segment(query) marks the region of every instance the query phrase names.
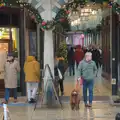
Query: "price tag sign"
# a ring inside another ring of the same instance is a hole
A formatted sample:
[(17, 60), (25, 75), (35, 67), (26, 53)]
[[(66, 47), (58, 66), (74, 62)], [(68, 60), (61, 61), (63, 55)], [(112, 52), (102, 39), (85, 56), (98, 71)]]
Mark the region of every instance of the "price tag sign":
[(116, 78), (113, 78), (111, 82), (112, 85), (116, 85)]

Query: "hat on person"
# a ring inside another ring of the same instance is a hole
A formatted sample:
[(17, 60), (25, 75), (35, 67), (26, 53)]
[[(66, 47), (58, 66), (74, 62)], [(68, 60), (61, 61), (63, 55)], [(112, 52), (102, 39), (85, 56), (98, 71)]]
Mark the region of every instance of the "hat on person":
[(92, 53), (90, 52), (86, 52), (85, 56), (92, 56)]
[(12, 56), (13, 58), (13, 53), (8, 53), (7, 57), (8, 55), (9, 57)]
[(8, 53), (7, 57), (8, 55), (7, 60), (12, 60), (13, 58), (13, 54), (12, 53)]

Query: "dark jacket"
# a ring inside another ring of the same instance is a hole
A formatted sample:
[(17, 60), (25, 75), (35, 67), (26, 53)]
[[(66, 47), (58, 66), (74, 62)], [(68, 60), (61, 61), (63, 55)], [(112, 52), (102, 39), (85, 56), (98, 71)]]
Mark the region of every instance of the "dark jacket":
[(59, 76), (58, 71), (58, 66), (55, 66), (54, 69), (54, 73), (55, 77), (58, 76)]
[(74, 65), (74, 61), (75, 63), (74, 58), (74, 52), (72, 47), (68, 52), (67, 56), (68, 64), (71, 65), (71, 64)]
[(64, 76), (65, 69), (64, 66), (64, 61), (62, 60), (61, 59), (58, 63), (58, 68), (63, 76)]

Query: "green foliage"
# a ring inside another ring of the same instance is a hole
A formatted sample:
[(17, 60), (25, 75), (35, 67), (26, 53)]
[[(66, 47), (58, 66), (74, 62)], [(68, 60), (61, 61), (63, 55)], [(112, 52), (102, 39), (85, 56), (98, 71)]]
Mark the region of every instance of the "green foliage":
[(57, 57), (63, 57), (66, 64), (67, 62), (67, 46), (65, 41), (62, 41), (60, 44), (58, 49), (57, 50)]

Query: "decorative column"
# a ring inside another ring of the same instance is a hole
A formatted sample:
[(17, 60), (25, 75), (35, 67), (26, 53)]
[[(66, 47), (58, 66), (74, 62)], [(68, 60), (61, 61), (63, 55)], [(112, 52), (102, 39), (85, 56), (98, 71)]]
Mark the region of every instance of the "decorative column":
[[(50, 64), (49, 65), (52, 71), (53, 76), (54, 74), (54, 61), (53, 48), (54, 50), (53, 41), (53, 37), (52, 30), (45, 30), (44, 33), (44, 68), (46, 64)], [(46, 20), (50, 20), (48, 21), (52, 20), (52, 5), (51, 0), (45, 0), (44, 3), (45, 12), (44, 13), (44, 19)]]
[[(48, 64), (49, 65), (53, 76), (54, 76), (54, 57), (53, 52), (54, 54), (53, 38), (53, 34), (52, 31), (53, 33), (52, 29), (48, 29), (50, 30), (45, 30), (44, 33), (44, 69), (46, 64)], [(48, 99), (47, 96), (48, 98), (47, 94), (48, 95), (47, 93), (48, 91), (52, 93), (54, 93), (52, 87), (50, 73), (48, 72), (48, 68), (45, 73), (44, 82), (44, 87), (45, 95), (44, 104), (49, 104), (51, 105), (53, 103), (55, 103), (55, 101), (51, 95), (51, 98)], [(51, 0), (45, 0), (43, 6), (45, 8), (44, 15), (43, 17), (45, 21), (51, 21), (52, 19), (52, 5)], [(52, 103), (51, 102), (52, 100)]]

